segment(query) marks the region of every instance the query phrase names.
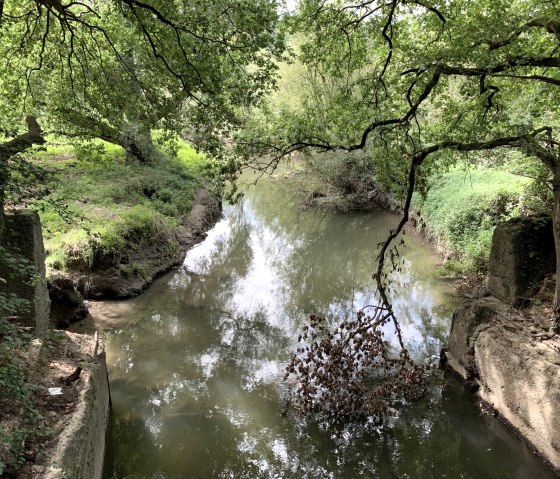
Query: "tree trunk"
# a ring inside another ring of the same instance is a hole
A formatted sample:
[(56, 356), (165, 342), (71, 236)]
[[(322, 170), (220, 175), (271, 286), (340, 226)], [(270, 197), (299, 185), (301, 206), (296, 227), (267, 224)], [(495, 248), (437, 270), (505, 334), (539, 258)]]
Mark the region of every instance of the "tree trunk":
[(4, 228), (4, 208), (6, 196), (6, 190), (10, 175), (8, 163), (11, 157), (26, 150), (35, 144), (44, 144), (45, 142), (42, 131), (35, 117), (28, 115), (26, 121), (28, 127), (28, 131), (6, 142), (0, 143), (0, 238), (2, 237)]
[(125, 149), (128, 157), (136, 160), (143, 164), (150, 164), (155, 158), (157, 153), (152, 140), (151, 131), (145, 128), (141, 128), (133, 124), (129, 124), (122, 130), (119, 144)]
[(550, 321), (550, 325), (549, 334), (560, 334), (560, 284), (558, 271), (560, 267), (560, 172), (555, 173), (553, 189), (554, 188), (553, 223), (553, 231), (556, 254), (556, 271), (555, 292), (553, 310), (553, 315)]

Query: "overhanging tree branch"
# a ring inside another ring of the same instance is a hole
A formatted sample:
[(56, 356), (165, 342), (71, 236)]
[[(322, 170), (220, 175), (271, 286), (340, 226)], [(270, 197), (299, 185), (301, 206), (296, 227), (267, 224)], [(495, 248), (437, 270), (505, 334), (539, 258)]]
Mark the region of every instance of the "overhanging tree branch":
[(560, 166), (560, 159), (539, 143), (538, 138), (543, 133), (548, 136), (543, 140), (550, 145), (552, 128), (548, 126), (544, 126), (526, 134), (501, 137), (486, 141), (465, 143), (450, 141), (438, 143), (417, 151), (411, 155), (411, 161), (408, 174), (407, 192), (402, 210), (402, 215), (396, 230), (391, 230), (387, 238), (381, 245), (377, 260), (377, 269), (373, 277), (375, 281), (384, 307), (388, 312), (395, 327), (401, 347), (404, 348), (403, 340), (398, 321), (394, 314), (391, 302), (388, 297), (386, 284), (382, 280), (386, 278), (384, 271), (387, 254), (392, 243), (399, 236), (409, 219), (412, 198), (415, 188), (418, 171), (422, 164), (431, 154), (445, 150), (464, 152), (491, 150), (504, 147), (518, 149), (529, 155), (539, 159), (555, 173)]
[(27, 115), (26, 120), (28, 131), (8, 141), (0, 143), (0, 161), (5, 162), (11, 157), (26, 150), (27, 149), (36, 144), (40, 145), (45, 143), (43, 133), (35, 117), (31, 115)]

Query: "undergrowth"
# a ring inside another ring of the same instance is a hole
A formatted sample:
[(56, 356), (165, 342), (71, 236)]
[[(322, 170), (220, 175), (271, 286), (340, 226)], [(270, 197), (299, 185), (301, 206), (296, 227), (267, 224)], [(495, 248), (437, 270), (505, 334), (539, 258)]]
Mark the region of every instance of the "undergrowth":
[(17, 471), (28, 459), (30, 443), (49, 433), (37, 426), (42, 418), (34, 403), (33, 396), (36, 386), (29, 381), (25, 352), (29, 350), (33, 337), (29, 328), (11, 322), (7, 319), (29, 311), (30, 302), (5, 289), (8, 282), (16, 278), (21, 281), (27, 281), (31, 283), (37, 279), (37, 271), (28, 259), (1, 246), (0, 251), (5, 277), (0, 277), (0, 476)]
[(33, 398), (35, 387), (29, 380), (27, 367), (23, 352), (30, 347), (32, 336), (28, 330), (16, 324), (12, 324), (4, 318), (0, 317), (0, 406), (2, 410), (1, 417), (5, 420), (5, 416), (14, 417), (12, 427), (7, 426), (4, 420), (0, 430), (0, 476), (11, 471), (16, 471), (28, 460), (29, 444), (49, 434), (47, 430), (38, 427), (42, 417), (36, 407)]
[[(70, 262), (78, 260), (85, 264), (90, 264), (96, 254), (121, 255), (128, 248), (142, 249), (147, 241), (158, 241), (173, 248), (177, 228), (181, 217), (191, 210), (195, 190), (204, 183), (208, 183), (213, 175), (213, 164), (203, 155), (196, 152), (194, 148), (181, 141), (171, 142), (163, 139), (159, 142), (160, 154), (151, 164), (141, 164), (127, 160), (123, 149), (114, 145), (100, 141), (93, 141), (72, 146), (64, 144), (51, 146), (35, 154), (35, 161), (43, 167), (52, 171), (57, 181), (52, 187), (50, 195), (36, 204), (43, 226), (48, 269), (66, 269)], [(52, 204), (65, 204), (66, 214), (61, 217), (60, 210)], [(68, 217), (73, 218), (72, 223), (67, 221)]]

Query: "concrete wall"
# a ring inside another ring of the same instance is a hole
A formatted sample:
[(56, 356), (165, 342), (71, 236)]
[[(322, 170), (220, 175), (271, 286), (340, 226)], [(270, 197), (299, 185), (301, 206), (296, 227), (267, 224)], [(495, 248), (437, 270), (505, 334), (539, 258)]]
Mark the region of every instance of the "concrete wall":
[(545, 276), (555, 271), (556, 264), (552, 222), (551, 217), (523, 217), (512, 219), (497, 226), (493, 232), (492, 247), (488, 265), (488, 291), (504, 302), (515, 306), (528, 304), (539, 288)]
[[(81, 389), (77, 404), (69, 422), (60, 434), (54, 452), (48, 454), (53, 458), (48, 466), (34, 466), (33, 477), (39, 479), (102, 479), (105, 450), (105, 441), (110, 409), (110, 397), (104, 346), (96, 334), (94, 337), (66, 332), (67, 337), (74, 343), (75, 348), (86, 360), (80, 363), (83, 369), (79, 379), (85, 384)], [(20, 274), (12, 268), (12, 262), (0, 256), (0, 276), (7, 282), (0, 282), (1, 292), (9, 294), (14, 294), (28, 301), (31, 307), (29, 311), (21, 312), (15, 319), (28, 326), (34, 327), (36, 337), (45, 337), (49, 323), (50, 302), (45, 275), (45, 254), (40, 221), (36, 212), (19, 211), (6, 217), (5, 228), (1, 243), (9, 252), (11, 256), (20, 256), (30, 261), (34, 268), (33, 274)]]
[(552, 341), (540, 341), (532, 336), (526, 320), (514, 309), (506, 305), (493, 296), (471, 301), (466, 301), (454, 316), (446, 355), (450, 366), (465, 379), (481, 398), (493, 407), (496, 412), (512, 426), (527, 443), (550, 463), (555, 470), (560, 471), (560, 357)]
[(499, 323), (480, 333), (475, 343), (475, 359), (480, 378), (480, 386), (479, 395), (490, 404), (540, 453), (558, 470), (560, 470), (560, 355), (546, 343), (535, 340), (517, 331), (506, 329)]
[(49, 320), (50, 302), (45, 275), (45, 253), (43, 243), (42, 232), (39, 218), (36, 212), (28, 211), (20, 211), (5, 216), (6, 223), (2, 245), (13, 255), (18, 255), (30, 261), (36, 272), (35, 278), (28, 274), (23, 275), (13, 270), (4, 258), (0, 258), (0, 276), (6, 280), (6, 284), (0, 284), (2, 292), (15, 295), (30, 302), (30, 310), (21, 312), (18, 316), (18, 320), (24, 324), (35, 328), (35, 334), (39, 337), (43, 337), (47, 332)]
[(37, 470), (35, 477), (45, 479), (102, 479), (105, 450), (105, 441), (110, 409), (110, 398), (104, 346), (99, 338), (77, 334), (67, 333), (73, 341), (80, 344), (81, 349), (89, 354), (96, 349), (96, 355), (91, 361), (84, 365), (81, 378), (86, 383), (78, 400), (78, 404), (70, 422), (59, 436), (58, 444), (54, 452), (50, 466)]

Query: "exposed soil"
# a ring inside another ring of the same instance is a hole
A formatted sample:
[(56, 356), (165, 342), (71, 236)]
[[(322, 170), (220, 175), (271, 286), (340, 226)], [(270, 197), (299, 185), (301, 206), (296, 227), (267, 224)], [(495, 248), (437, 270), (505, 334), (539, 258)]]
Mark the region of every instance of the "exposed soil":
[[(196, 191), (192, 210), (183, 219), (173, 238), (153, 238), (140, 244), (130, 243), (121, 255), (115, 256), (108, 254), (96, 254), (91, 265), (78, 256), (68, 264), (69, 270), (65, 273), (85, 299), (123, 299), (138, 295), (152, 283), (154, 279), (182, 263), (188, 250), (206, 237), (206, 232), (220, 218), (221, 206), (217, 197), (203, 188)], [(170, 248), (170, 244), (176, 244), (175, 248)]]

